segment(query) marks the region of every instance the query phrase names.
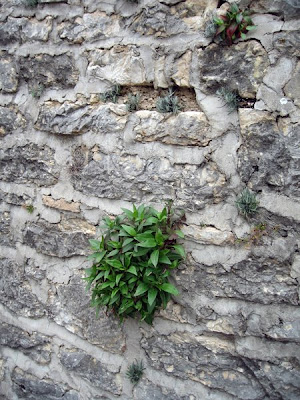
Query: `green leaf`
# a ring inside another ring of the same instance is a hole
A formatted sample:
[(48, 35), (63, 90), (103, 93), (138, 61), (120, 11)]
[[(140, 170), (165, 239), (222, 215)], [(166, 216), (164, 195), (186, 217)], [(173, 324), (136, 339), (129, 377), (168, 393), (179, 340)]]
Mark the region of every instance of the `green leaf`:
[(242, 13), (238, 13), (236, 16), (236, 21), (239, 25), (242, 21), (243, 19), (243, 17)]
[(114, 289), (111, 294), (111, 298), (115, 297), (115, 295), (119, 292), (119, 288), (118, 287)]
[(126, 238), (123, 243), (122, 246), (123, 247), (127, 246), (127, 245), (133, 241), (134, 241), (134, 238)]
[(129, 220), (133, 220), (133, 213), (129, 210), (125, 208), (122, 208), (122, 211), (125, 213)]
[(120, 281), (121, 277), (122, 279), (123, 274), (118, 274), (116, 277), (116, 284), (118, 285)]
[(156, 267), (159, 259), (159, 250), (155, 250), (151, 253), (150, 258), (151, 263), (155, 266), (153, 267)]
[(152, 248), (157, 246), (157, 244), (154, 238), (150, 239), (150, 238), (138, 244), (138, 246), (146, 248)]
[(99, 290), (102, 290), (110, 286), (111, 284), (111, 282), (109, 281), (105, 282), (99, 287)]
[(125, 232), (132, 236), (134, 236), (138, 233), (136, 231), (133, 227), (126, 225), (121, 225)]
[(107, 257), (112, 257), (119, 253), (119, 249), (115, 249), (113, 250), (107, 254)]
[(146, 254), (150, 251), (148, 248), (142, 248), (137, 251), (133, 252), (133, 256), (136, 257), (140, 257)]
[(159, 260), (160, 263), (170, 265), (171, 263), (170, 259), (165, 255), (160, 255)]
[(133, 273), (131, 274), (137, 275), (137, 271), (135, 266), (131, 266), (127, 271), (128, 272)]
[(148, 290), (148, 285), (143, 282), (139, 284), (134, 295), (135, 296), (139, 296), (144, 293)]
[(230, 8), (230, 12), (234, 13), (234, 14), (239, 12), (239, 8), (238, 8), (237, 4), (233, 3)]
[(249, 31), (253, 30), (257, 28), (258, 27), (254, 25), (250, 25), (245, 28)]
[(152, 288), (148, 290), (148, 302), (149, 306), (151, 306), (155, 300), (158, 292), (158, 290), (154, 288)]
[(127, 300), (127, 298), (124, 302), (124, 299), (119, 310), (119, 314), (121, 314), (125, 312), (128, 308), (134, 305), (134, 304), (133, 300)]
[(182, 245), (173, 245), (174, 250), (175, 248), (176, 253), (180, 255), (183, 258), (185, 258), (185, 253), (184, 249)]
[(155, 217), (150, 217), (148, 218), (147, 218), (144, 224), (144, 226), (147, 226), (156, 224), (158, 221), (159, 220)]
[(175, 295), (178, 295), (179, 293), (177, 289), (172, 285), (169, 283), (165, 283), (161, 285), (160, 288), (161, 289), (165, 292)]
[(106, 260), (107, 264), (108, 264), (113, 267), (117, 269), (124, 269), (123, 265), (122, 264), (119, 260), (113, 259), (111, 260)]
[(93, 239), (89, 239), (90, 246), (93, 250), (97, 250), (101, 249), (101, 242), (97, 240)]
[(247, 34), (241, 33), (241, 38), (245, 40), (247, 38), (246, 35)]
[(178, 235), (177, 236), (183, 239), (185, 237), (183, 232), (181, 230), (177, 230), (174, 232)]
[(164, 243), (164, 237), (160, 229), (158, 229), (158, 230), (155, 234), (155, 239), (157, 244), (160, 246)]

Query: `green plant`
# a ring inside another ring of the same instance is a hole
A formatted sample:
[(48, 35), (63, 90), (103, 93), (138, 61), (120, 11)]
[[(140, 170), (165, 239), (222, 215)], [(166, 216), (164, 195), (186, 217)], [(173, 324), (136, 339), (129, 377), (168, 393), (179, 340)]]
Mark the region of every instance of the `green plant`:
[(130, 381), (132, 383), (135, 385), (138, 383), (142, 376), (145, 369), (142, 361), (137, 361), (137, 360), (131, 364), (128, 368), (126, 374)]
[(25, 6), (29, 7), (33, 7), (37, 6), (38, 3), (39, 5), (39, 0), (24, 0), (24, 2)]
[(255, 194), (251, 192), (248, 188), (245, 188), (241, 193), (237, 199), (236, 204), (239, 211), (239, 212), (247, 218), (251, 217), (253, 214), (257, 212), (257, 210), (259, 203), (256, 199), (256, 198)]
[(268, 234), (267, 229), (267, 225), (264, 223), (258, 223), (258, 224), (251, 228), (251, 230), (250, 234), (245, 237), (241, 238), (239, 238), (235, 241), (238, 243), (244, 243), (246, 247), (250, 247), (253, 243), (255, 245), (259, 244), (260, 241), (262, 237)]
[(216, 16), (214, 14), (210, 14), (210, 16), (207, 22), (206, 23), (205, 28), (204, 35), (206, 38), (210, 38), (215, 36), (217, 30), (217, 26), (215, 22), (215, 20)]
[(32, 96), (35, 98), (40, 98), (45, 88), (43, 84), (37, 84), (39, 85), (35, 85), (31, 91)]
[(28, 213), (31, 214), (34, 212), (34, 206), (31, 204), (27, 205), (24, 206)]
[(111, 90), (109, 90), (100, 95), (100, 99), (105, 102), (111, 102), (116, 103), (121, 94), (121, 86), (117, 84), (118, 85), (114, 85)]
[(163, 97), (159, 97), (156, 103), (156, 107), (159, 112), (162, 113), (168, 113), (170, 112), (176, 114), (180, 111), (181, 107), (177, 96), (174, 96), (174, 92), (170, 89), (169, 90), (169, 94)]
[(127, 104), (127, 111), (131, 112), (139, 110), (138, 109), (138, 105), (140, 100), (140, 96), (139, 94), (133, 95), (134, 94), (130, 94), (128, 95)]
[(142, 205), (137, 208), (133, 205), (133, 210), (123, 209), (123, 213), (114, 219), (104, 218), (104, 232), (100, 240), (90, 240), (91, 247), (94, 252), (88, 258), (93, 261), (92, 267), (86, 270), (87, 290), (92, 285), (92, 298), (91, 305), (96, 307), (98, 313), (99, 306), (105, 306), (122, 320), (126, 317), (139, 315), (141, 319), (151, 324), (156, 310), (167, 305), (171, 295), (178, 295), (178, 291), (169, 281), (170, 271), (176, 268), (185, 255), (182, 245), (175, 243), (178, 237), (183, 238), (182, 232), (177, 229), (180, 219), (176, 218), (170, 201), (160, 212), (151, 207)]
[(237, 110), (238, 106), (238, 96), (236, 92), (230, 90), (230, 89), (222, 87), (221, 89), (218, 89), (216, 93), (218, 97), (222, 99), (224, 104), (228, 109), (229, 113), (231, 113)]
[(256, 28), (252, 20), (249, 16), (249, 12), (246, 10), (242, 12), (234, 2), (230, 7), (226, 14), (214, 18), (214, 22), (217, 27), (215, 34), (215, 37), (220, 36), (222, 40), (226, 40), (229, 45), (231, 45), (235, 39), (240, 38), (245, 39), (247, 32), (252, 30)]

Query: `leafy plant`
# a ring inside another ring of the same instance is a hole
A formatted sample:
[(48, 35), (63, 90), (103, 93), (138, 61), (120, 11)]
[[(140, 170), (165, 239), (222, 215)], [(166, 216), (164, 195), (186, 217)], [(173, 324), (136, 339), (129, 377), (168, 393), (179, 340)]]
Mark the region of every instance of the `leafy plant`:
[(30, 215), (31, 214), (34, 212), (34, 206), (31, 204), (27, 205), (24, 205), (24, 207)]
[(222, 87), (221, 89), (218, 89), (216, 93), (218, 97), (222, 99), (224, 104), (228, 109), (229, 113), (231, 113), (237, 110), (238, 106), (238, 96), (236, 92), (230, 90), (230, 89)]
[(128, 95), (127, 104), (127, 111), (131, 112), (139, 110), (138, 109), (139, 102), (140, 100), (140, 96), (139, 94), (133, 95), (134, 94), (130, 94)]
[(90, 245), (94, 252), (88, 258), (93, 261), (92, 267), (86, 270), (87, 289), (92, 286), (92, 299), (91, 303), (98, 311), (101, 306), (105, 306), (122, 320), (126, 317), (139, 315), (141, 319), (151, 324), (156, 310), (162, 307), (166, 307), (171, 295), (178, 295), (178, 291), (169, 281), (170, 272), (177, 267), (185, 255), (182, 245), (175, 243), (178, 237), (183, 238), (183, 233), (176, 228), (180, 220), (176, 219), (171, 202), (164, 207), (162, 211), (158, 211), (151, 207), (142, 205), (137, 208), (133, 204), (133, 210), (123, 209), (123, 213), (114, 219), (104, 218), (104, 232), (100, 240), (90, 240)]
[(251, 192), (248, 188), (245, 188), (237, 199), (236, 204), (238, 208), (239, 212), (247, 218), (251, 217), (253, 214), (257, 212), (257, 208), (259, 204), (259, 203), (256, 199), (256, 198), (255, 194)]
[(111, 102), (116, 103), (121, 94), (121, 86), (117, 84), (118, 85), (114, 85), (111, 90), (109, 90), (100, 95), (100, 99), (105, 102)]
[(176, 114), (180, 111), (181, 107), (179, 103), (178, 97), (174, 95), (174, 93), (170, 88), (169, 90), (169, 94), (163, 97), (159, 97), (156, 103), (156, 107), (159, 112), (162, 113), (172, 113)]
[(247, 32), (252, 30), (256, 28), (251, 19), (247, 10), (241, 11), (237, 5), (234, 2), (230, 7), (226, 14), (214, 18), (214, 22), (218, 28), (215, 33), (215, 37), (220, 36), (222, 40), (226, 40), (229, 45), (231, 45), (235, 39), (240, 38), (245, 39)]
[(216, 16), (213, 14), (211, 14), (205, 26), (204, 36), (207, 38), (211, 38), (211, 37), (215, 36), (217, 30), (217, 26), (215, 22), (215, 20)]
[(252, 228), (250, 234), (245, 237), (241, 238), (239, 238), (235, 241), (238, 243), (244, 243), (246, 247), (250, 247), (252, 244), (256, 245), (260, 243), (261, 238), (267, 234), (268, 234), (267, 230), (267, 226), (266, 224), (261, 222), (262, 223), (259, 223), (253, 227)]
[(40, 98), (45, 88), (43, 84), (37, 84), (39, 85), (35, 85), (31, 91), (32, 96), (35, 98)]
[(137, 360), (129, 366), (127, 370), (126, 375), (129, 379), (131, 383), (132, 383), (135, 385), (138, 383), (142, 376), (145, 369), (142, 361), (138, 362)]

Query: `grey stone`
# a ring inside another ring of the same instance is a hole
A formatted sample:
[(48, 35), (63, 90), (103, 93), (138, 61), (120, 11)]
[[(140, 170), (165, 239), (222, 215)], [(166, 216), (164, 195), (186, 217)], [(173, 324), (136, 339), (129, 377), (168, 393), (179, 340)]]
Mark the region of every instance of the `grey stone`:
[(101, 362), (84, 352), (78, 349), (74, 349), (70, 350), (63, 347), (62, 346), (59, 355), (61, 364), (70, 372), (82, 378), (88, 382), (91, 386), (105, 390), (115, 395), (121, 395), (121, 388), (119, 384), (116, 379), (116, 375), (108, 370)]
[(90, 226), (84, 220), (77, 220), (78, 223), (73, 225), (73, 230), (67, 228), (62, 224), (50, 224), (45, 221), (41, 220), (36, 223), (29, 223), (25, 229), (24, 234), (24, 244), (36, 249), (40, 253), (57, 257), (69, 257), (77, 255), (86, 255), (88, 250), (88, 240), (94, 236), (95, 232), (95, 228)]
[(67, 53), (64, 54), (52, 56), (47, 54), (38, 54), (34, 56), (23, 57), (19, 59), (20, 70), (19, 74), (19, 78), (25, 80), (32, 89), (37, 84), (43, 85), (46, 89), (47, 87), (63, 89), (64, 88), (70, 88), (75, 86), (78, 80), (79, 72), (75, 65), (75, 62), (73, 57)]
[(1, 303), (14, 312), (19, 315), (36, 318), (40, 318), (47, 314), (47, 308), (37, 297), (32, 291), (31, 287), (24, 273), (24, 266), (5, 258), (0, 258), (0, 273), (1, 277), (0, 284), (0, 299)]
[(198, 382), (212, 389), (221, 390), (227, 394), (233, 395), (235, 399), (248, 400), (252, 400), (263, 399), (266, 394), (262, 386), (240, 357), (235, 356), (232, 344), (228, 341), (214, 338), (214, 346), (210, 342), (211, 338), (203, 336), (197, 336), (185, 332), (181, 332), (165, 336), (157, 334), (146, 338), (145, 335), (141, 342), (143, 348), (146, 352), (152, 367), (173, 376)]
[(294, 100), (295, 105), (300, 106), (300, 90), (299, 86), (300, 78), (300, 63), (299, 61), (291, 77), (291, 78), (284, 88), (285, 95)]
[(284, 135), (279, 132), (275, 119), (268, 113), (246, 109), (240, 110), (241, 131), (243, 142), (238, 152), (238, 169), (243, 182), (247, 184), (251, 183), (254, 191), (258, 191), (264, 188), (268, 188), (278, 193), (299, 198), (300, 194), (299, 177), (300, 163), (299, 140), (298, 127), (295, 125), (288, 135)]
[(28, 41), (40, 41), (44, 42), (48, 40), (49, 34), (52, 29), (52, 23), (51, 18), (47, 18), (43, 21), (32, 20), (24, 18), (16, 18), (8, 17), (4, 23), (1, 23), (0, 30), (0, 45), (8, 45), (12, 43), (16, 42), (20, 43)]
[(207, 93), (214, 94), (221, 87), (227, 87), (233, 90), (237, 90), (240, 96), (244, 98), (255, 98), (257, 90), (266, 72), (269, 65), (268, 56), (263, 47), (257, 41), (251, 41), (239, 43), (232, 46), (222, 46), (215, 44), (210, 45), (206, 49), (199, 51), (198, 55), (199, 59), (199, 80), (201, 89)]
[(0, 106), (0, 137), (11, 133), (15, 133), (20, 131), (24, 129), (26, 126), (26, 120), (23, 115), (19, 112), (15, 106), (4, 107)]
[(6, 56), (4, 52), (0, 52), (1, 59), (0, 62), (0, 90), (4, 93), (11, 93), (16, 92), (18, 85), (18, 70), (16, 62), (14, 61), (12, 57)]
[(80, 398), (78, 392), (73, 390), (69, 387), (67, 385), (55, 382), (49, 379), (40, 379), (33, 375), (28, 373), (17, 367), (13, 371), (11, 377), (13, 384), (14, 390), (19, 399), (40, 400), (58, 400), (62, 399), (73, 400), (79, 400)]
[(101, 198), (130, 200), (128, 201), (141, 202), (147, 196), (148, 201), (152, 200), (172, 198), (177, 199), (177, 203), (180, 207), (184, 206), (191, 210), (203, 208), (206, 200), (210, 199), (217, 203), (226, 196), (226, 181), (224, 176), (218, 169), (215, 163), (209, 162), (199, 166), (179, 165), (171, 166), (168, 160), (155, 158), (147, 160), (141, 158), (137, 156), (119, 156), (115, 154), (108, 155), (99, 152), (96, 159), (100, 161), (91, 160), (78, 174), (71, 176), (75, 189), (82, 192), (87, 195), (92, 195)]
[(0, 201), (4, 201), (9, 204), (20, 206), (24, 206), (27, 203), (33, 202), (32, 201), (31, 197), (26, 194), (18, 195), (14, 193), (7, 193), (0, 190)]
[(96, 316), (96, 310), (90, 307), (91, 293), (85, 290), (85, 283), (79, 277), (75, 276), (67, 285), (57, 285), (57, 299), (53, 307), (51, 307), (52, 314), (56, 322), (67, 327), (78, 335), (82, 336), (91, 343), (113, 353), (123, 353), (125, 346), (125, 337), (119, 319), (110, 314), (105, 313), (105, 308), (100, 309), (99, 314)]
[(40, 334), (36, 332), (29, 333), (17, 327), (2, 322), (0, 329), (0, 344), (22, 352), (31, 358), (36, 362), (43, 364), (48, 364), (51, 359), (50, 347), (49, 345), (50, 341), (48, 337), (44, 335)]
[(54, 151), (47, 146), (41, 147), (32, 143), (21, 146), (16, 146), (6, 150), (0, 150), (0, 171), (2, 180), (6, 182), (25, 183), (33, 183), (39, 186), (48, 186), (57, 183), (60, 170), (59, 169), (54, 159)]
[(88, 131), (100, 132), (106, 134), (113, 133), (117, 133), (124, 129), (126, 121), (126, 111), (125, 106), (120, 106), (112, 104), (108, 105), (92, 105), (69, 102), (60, 103), (52, 102), (47, 102), (42, 105), (36, 124), (36, 127), (41, 130), (62, 135), (75, 135), (82, 134)]
[(158, 386), (147, 380), (143, 379), (139, 385), (134, 389), (133, 394), (133, 399), (136, 400), (190, 400), (194, 398), (188, 395), (184, 396), (178, 396), (173, 390), (169, 390), (165, 388)]
[(280, 55), (280, 56), (289, 57), (299, 57), (300, 55), (300, 30), (295, 30), (297, 31), (284, 31), (276, 33), (274, 33), (273, 38), (273, 43), (274, 49), (278, 51)]
[(2, 212), (0, 212), (0, 244), (5, 245), (10, 247), (14, 247), (15, 245), (13, 238), (13, 234), (10, 226), (11, 222), (11, 217), (10, 212), (6, 211)]

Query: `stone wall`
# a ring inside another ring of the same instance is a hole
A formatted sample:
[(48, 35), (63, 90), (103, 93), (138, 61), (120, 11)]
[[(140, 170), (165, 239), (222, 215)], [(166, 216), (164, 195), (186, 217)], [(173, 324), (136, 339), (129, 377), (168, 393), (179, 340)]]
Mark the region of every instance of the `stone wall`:
[[(124, 0), (41, 0), (32, 8), (18, 0), (7, 0), (0, 3), (0, 135), (1, 139), (0, 280), (0, 394), (0, 399), (131, 400), (295, 400), (300, 398), (300, 319), (299, 296), (300, 264), (299, 246), (300, 218), (300, 138), (299, 134), (300, 98), (300, 62), (299, 1), (263, 0), (240, 0), (241, 7), (251, 6), (257, 28), (231, 47), (215, 43), (203, 34), (211, 13), (225, 2), (214, 0), (141, 0), (137, 3)], [(102, 311), (97, 319), (81, 279), (87, 266), (88, 239), (96, 236), (102, 216), (119, 214), (123, 206), (131, 207), (132, 202), (161, 206), (170, 198), (186, 212), (184, 245), (188, 254), (186, 261), (172, 277), (181, 293), (155, 319), (152, 327), (129, 319), (124, 324)], [(239, 214), (234, 201), (246, 185), (256, 193), (261, 205), (254, 219), (248, 221)], [(183, 109), (176, 115), (158, 113), (155, 108), (156, 98), (174, 86)], [(240, 95), (238, 111), (230, 113), (215, 92), (226, 85)], [(134, 388), (126, 377), (126, 369), (135, 359), (142, 360), (146, 368), (142, 381)], [(117, 104), (101, 102), (101, 95), (114, 84), (122, 85), (122, 94)], [(127, 93), (141, 93), (140, 111), (127, 113)]]

